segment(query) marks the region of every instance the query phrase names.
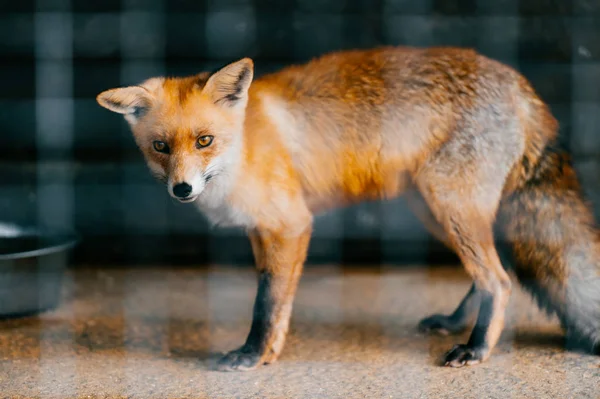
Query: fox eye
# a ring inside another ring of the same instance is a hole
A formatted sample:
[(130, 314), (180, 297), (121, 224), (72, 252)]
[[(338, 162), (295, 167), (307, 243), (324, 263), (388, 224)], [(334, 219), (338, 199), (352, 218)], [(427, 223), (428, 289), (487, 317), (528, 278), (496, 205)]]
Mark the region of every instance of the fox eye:
[(213, 142), (214, 136), (210, 135), (205, 135), (200, 137), (199, 137), (196, 144), (197, 148), (201, 148), (208, 147)]
[(167, 154), (169, 153), (169, 148), (167, 144), (165, 142), (161, 141), (154, 141), (153, 144), (153, 148), (158, 152), (164, 153)]

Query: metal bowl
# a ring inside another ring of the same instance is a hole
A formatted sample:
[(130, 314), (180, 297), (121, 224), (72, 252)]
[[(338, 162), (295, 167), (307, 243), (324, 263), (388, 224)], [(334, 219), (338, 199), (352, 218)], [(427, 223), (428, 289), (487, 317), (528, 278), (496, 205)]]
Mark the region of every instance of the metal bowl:
[(32, 227), (24, 227), (13, 224), (0, 223), (0, 317), (4, 318), (31, 315), (54, 308), (59, 304), (63, 278), (68, 264), (68, 251), (77, 244), (78, 238), (74, 233), (63, 231), (56, 231)]

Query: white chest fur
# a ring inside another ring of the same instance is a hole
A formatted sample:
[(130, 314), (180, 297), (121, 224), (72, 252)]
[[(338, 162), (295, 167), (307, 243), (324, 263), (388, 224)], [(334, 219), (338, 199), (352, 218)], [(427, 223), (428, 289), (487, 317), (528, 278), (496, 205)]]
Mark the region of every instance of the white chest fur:
[(253, 219), (248, 214), (232, 204), (228, 200), (228, 196), (229, 188), (226, 181), (217, 178), (210, 182), (204, 191), (195, 202), (196, 207), (200, 210), (213, 226), (232, 227), (250, 227), (254, 225)]
[(232, 227), (250, 227), (254, 224), (253, 220), (250, 216), (238, 209), (236, 209), (225, 202), (218, 205), (208, 203), (200, 198), (195, 202), (198, 209), (200, 210), (213, 226)]

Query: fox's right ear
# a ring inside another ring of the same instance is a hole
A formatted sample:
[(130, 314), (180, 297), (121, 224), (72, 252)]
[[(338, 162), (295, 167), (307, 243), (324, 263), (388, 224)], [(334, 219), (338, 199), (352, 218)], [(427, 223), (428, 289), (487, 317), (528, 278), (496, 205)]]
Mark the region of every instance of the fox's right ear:
[(101, 106), (109, 110), (123, 115), (130, 123), (134, 123), (147, 112), (151, 104), (150, 93), (144, 88), (140, 86), (132, 86), (120, 88), (110, 89), (99, 94), (96, 99)]

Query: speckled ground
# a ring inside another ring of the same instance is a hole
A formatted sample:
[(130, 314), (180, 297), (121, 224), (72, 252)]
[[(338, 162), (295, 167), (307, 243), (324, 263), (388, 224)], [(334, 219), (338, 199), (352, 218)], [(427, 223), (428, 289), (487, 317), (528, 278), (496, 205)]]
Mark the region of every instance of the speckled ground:
[(469, 287), (469, 281), (459, 268), (348, 270), (336, 267), (309, 268), (302, 279), (295, 306), (290, 336), (280, 362), (252, 372), (223, 373), (212, 370), (219, 353), (232, 349), (242, 343), (248, 330), (256, 284), (252, 270), (214, 266), (204, 270), (178, 269), (155, 269), (118, 270), (84, 269), (67, 275), (62, 306), (40, 317), (0, 322), (0, 397), (17, 398), (422, 398), (600, 398), (600, 357), (565, 352), (562, 348), (562, 335), (555, 320), (548, 320), (534, 307), (529, 297), (516, 290), (509, 308), (506, 329), (492, 358), (482, 365), (459, 369), (442, 368), (438, 365), (441, 355), (455, 343), (466, 341), (468, 333), (455, 337), (426, 336), (417, 332), (415, 327), (420, 318), (433, 312), (448, 312), (455, 306)]

